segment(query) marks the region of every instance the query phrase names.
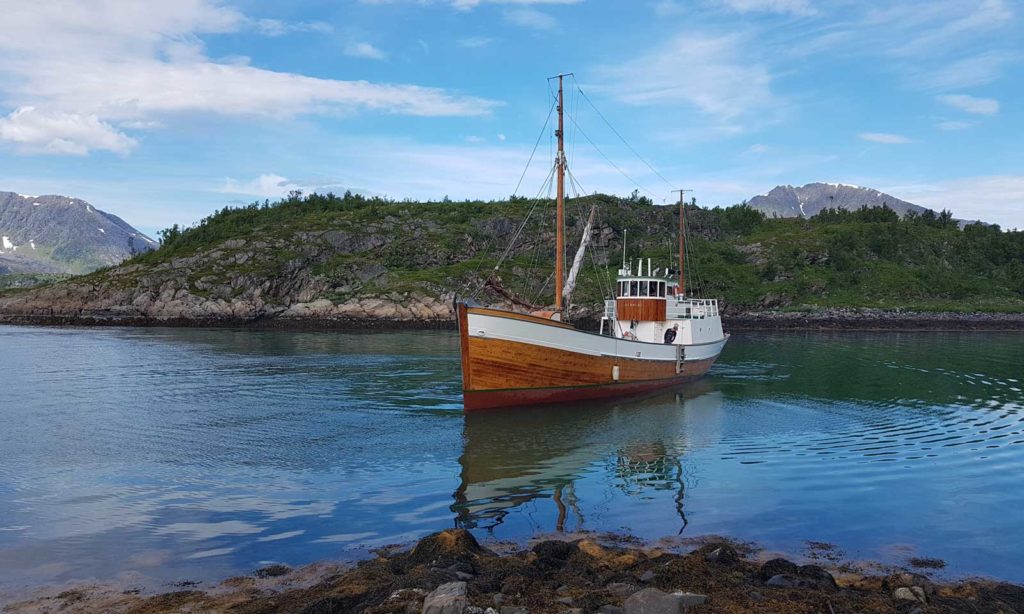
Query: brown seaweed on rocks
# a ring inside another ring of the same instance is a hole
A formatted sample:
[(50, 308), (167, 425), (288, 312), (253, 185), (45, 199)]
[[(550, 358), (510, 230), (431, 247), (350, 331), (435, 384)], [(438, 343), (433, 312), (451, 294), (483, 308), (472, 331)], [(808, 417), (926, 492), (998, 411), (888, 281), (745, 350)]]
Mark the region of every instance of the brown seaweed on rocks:
[(213, 588), (146, 595), (97, 585), (41, 591), (31, 599), (5, 605), (4, 611), (14, 614), (70, 612), (144, 614), (188, 612), (331, 614), (418, 614), (440, 612), (459, 614), (492, 614), (635, 613), (653, 611), (707, 613), (819, 613), (870, 612), (895, 613), (1024, 612), (1024, 586), (979, 579), (944, 584), (908, 570), (872, 576), (775, 558), (764, 563), (748, 559), (749, 549), (726, 540), (713, 541), (685, 554), (635, 546), (609, 545), (589, 536), (573, 541), (543, 540), (529, 549), (502, 556), (484, 547), (466, 530), (448, 530), (425, 537), (407, 551), (380, 555), (348, 569), (321, 564), (293, 570), (281, 567), (227, 580)]

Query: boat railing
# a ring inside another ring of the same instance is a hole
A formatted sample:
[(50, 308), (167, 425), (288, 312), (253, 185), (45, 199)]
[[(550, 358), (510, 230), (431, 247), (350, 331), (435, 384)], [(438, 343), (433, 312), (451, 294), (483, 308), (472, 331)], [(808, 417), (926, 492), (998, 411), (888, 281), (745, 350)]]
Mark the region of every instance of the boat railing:
[(617, 301), (613, 299), (611, 300), (604, 300), (604, 317), (611, 320), (617, 320)]
[(667, 307), (667, 315), (668, 319), (701, 319), (719, 316), (718, 300), (714, 299), (686, 299), (678, 297), (673, 301), (669, 301)]

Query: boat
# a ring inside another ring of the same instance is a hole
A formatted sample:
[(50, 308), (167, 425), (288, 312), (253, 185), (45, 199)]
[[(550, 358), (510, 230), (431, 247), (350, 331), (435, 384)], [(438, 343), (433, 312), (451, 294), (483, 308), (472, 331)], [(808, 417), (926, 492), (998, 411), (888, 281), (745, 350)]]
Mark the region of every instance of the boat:
[(558, 75), (555, 175), (557, 179), (555, 224), (556, 232), (554, 309), (523, 312), (476, 305), (466, 299), (455, 301), (459, 332), (464, 405), (465, 411), (610, 398), (638, 394), (679, 386), (703, 376), (718, 358), (729, 337), (723, 330), (718, 300), (687, 296), (685, 280), (685, 204), (680, 190), (678, 280), (670, 276), (668, 267), (653, 268), (651, 259), (624, 262), (618, 273), (613, 297), (606, 300), (598, 331), (582, 331), (565, 321), (565, 176), (567, 165), (564, 147), (563, 75)]

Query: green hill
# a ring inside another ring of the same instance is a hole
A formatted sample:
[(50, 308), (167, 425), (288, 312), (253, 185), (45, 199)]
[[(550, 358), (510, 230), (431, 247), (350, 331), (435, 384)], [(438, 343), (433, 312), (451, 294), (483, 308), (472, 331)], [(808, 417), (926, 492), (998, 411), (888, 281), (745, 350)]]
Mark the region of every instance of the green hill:
[[(489, 290), (477, 291), (507, 248), (511, 247), (499, 274), (504, 287), (536, 303), (551, 302), (554, 203), (518, 199), (495, 202), (396, 202), (347, 194), (294, 196), (281, 201), (220, 210), (192, 228), (164, 230), (162, 246), (115, 267), (41, 288), (5, 292), (0, 298), (0, 313), (184, 319), (325, 318), (424, 320), (447, 318), (452, 295), (475, 295), (484, 304), (503, 301)], [(912, 215), (903, 219), (885, 207), (824, 211), (810, 219), (771, 219), (745, 205), (711, 209), (689, 205), (688, 275), (703, 295), (722, 298), (731, 313), (769, 308), (794, 310), (833, 307), (905, 308), (914, 310), (1024, 312), (1024, 234), (975, 223), (960, 230), (950, 215)], [(654, 206), (645, 198), (596, 195), (568, 201), (567, 234), (571, 259), (591, 205), (598, 205), (592, 245), (574, 301), (577, 317), (596, 314), (622, 259), (622, 236), (626, 233), (628, 258), (651, 257), (658, 268), (675, 262), (677, 207)], [(515, 242), (519, 224), (533, 211)]]

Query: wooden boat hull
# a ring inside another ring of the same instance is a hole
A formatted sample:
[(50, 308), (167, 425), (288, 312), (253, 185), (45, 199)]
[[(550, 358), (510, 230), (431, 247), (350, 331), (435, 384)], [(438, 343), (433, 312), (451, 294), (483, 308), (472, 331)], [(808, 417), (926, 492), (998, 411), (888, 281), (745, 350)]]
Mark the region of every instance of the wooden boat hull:
[(676, 386), (700, 377), (713, 365), (726, 341), (687, 347), (625, 340), (576, 330), (567, 324), (522, 314), (460, 305), (458, 309), (465, 409), (469, 411), (482, 409), (607, 398), (643, 393)]

